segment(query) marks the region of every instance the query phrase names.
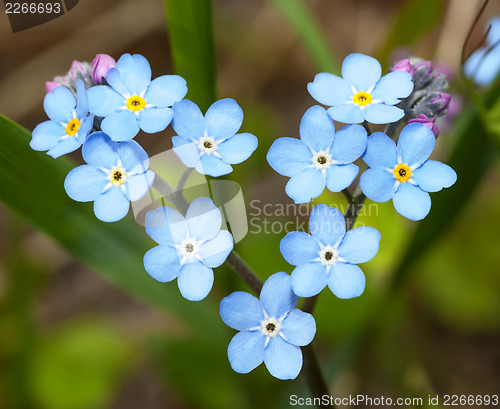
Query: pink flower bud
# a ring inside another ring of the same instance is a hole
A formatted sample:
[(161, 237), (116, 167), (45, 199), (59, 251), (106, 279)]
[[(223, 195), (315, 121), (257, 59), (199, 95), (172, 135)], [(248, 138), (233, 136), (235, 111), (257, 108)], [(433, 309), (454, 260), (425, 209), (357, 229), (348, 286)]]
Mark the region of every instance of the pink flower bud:
[(45, 84), (47, 93), (52, 92), (55, 88), (59, 86), (59, 84), (57, 82), (53, 81), (47, 81)]
[(433, 65), (431, 61), (427, 61), (425, 60), (416, 64), (415, 69), (417, 70), (421, 69), (425, 67), (426, 69), (425, 75), (429, 75), (432, 73), (433, 69)]
[(391, 71), (403, 71), (409, 73), (410, 73), (413, 77), (415, 73), (415, 69), (411, 64), (409, 59), (402, 59), (404, 60), (397, 61), (393, 67), (392, 67)]
[(435, 138), (437, 138), (439, 134), (439, 129), (435, 123), (435, 121), (436, 117), (435, 117), (431, 120), (425, 115), (420, 113), (417, 117), (408, 121), (408, 124), (413, 123), (420, 123), (432, 130), (434, 134)]
[(430, 102), (433, 103), (440, 103), (440, 107), (438, 111), (438, 113), (440, 113), (444, 111), (448, 106), (450, 102), (451, 98), (451, 97), (448, 93), (442, 92), (438, 92), (439, 96), (432, 98)]
[(116, 66), (116, 62), (111, 56), (104, 54), (98, 54), (94, 59), (91, 64), (92, 68), (92, 72), (91, 76), (93, 81), (98, 84), (101, 84), (103, 77), (105, 80), (108, 70)]
[(74, 60), (69, 71), (69, 75), (72, 80), (76, 81), (79, 77), (79, 73), (83, 76), (85, 76), (86, 72), (86, 68), (84, 64), (80, 61)]

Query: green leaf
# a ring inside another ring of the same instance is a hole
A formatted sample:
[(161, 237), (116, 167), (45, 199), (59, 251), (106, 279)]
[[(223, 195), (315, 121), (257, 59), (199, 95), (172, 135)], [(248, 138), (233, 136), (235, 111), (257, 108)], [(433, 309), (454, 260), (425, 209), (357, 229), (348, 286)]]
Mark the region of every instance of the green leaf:
[(29, 224), (48, 235), (76, 258), (122, 289), (152, 305), (171, 311), (175, 310), (176, 314), (201, 333), (206, 332), (207, 337), (220, 335), (220, 325), (214, 306), (207, 308), (208, 300), (202, 305), (184, 300), (179, 294), (176, 283), (160, 283), (151, 278), (144, 269), (142, 260), (146, 251), (156, 244), (146, 236), (145, 230), (128, 218), (115, 223), (104, 223), (95, 218), (91, 203), (85, 204), (72, 201), (67, 195), (63, 187), (64, 180), (67, 174), (76, 164), (64, 156), (56, 160), (41, 152), (35, 152), (28, 145), (31, 135), (27, 130), (0, 115), (0, 200)]
[(204, 112), (216, 99), (216, 67), (212, 23), (211, 4), (210, 0), (165, 0), (168, 33), (173, 61), (174, 71), (186, 79), (189, 91), (187, 97), (197, 103)]
[(329, 45), (312, 13), (302, 0), (269, 0), (282, 14), (287, 21), (294, 30), (318, 70), (322, 72), (328, 72), (336, 74), (340, 73), (339, 65), (332, 52)]

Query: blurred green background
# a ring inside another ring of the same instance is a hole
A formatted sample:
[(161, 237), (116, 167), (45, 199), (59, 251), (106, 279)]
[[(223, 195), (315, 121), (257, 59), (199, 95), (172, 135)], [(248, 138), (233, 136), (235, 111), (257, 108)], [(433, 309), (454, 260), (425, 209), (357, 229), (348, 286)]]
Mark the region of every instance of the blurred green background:
[[(367, 278), (367, 287), (360, 299), (338, 300), (327, 290), (320, 296), (315, 315), (319, 330), (314, 343), (332, 396), (362, 395), (418, 398), (438, 394), (491, 394), (500, 392), (500, 258), (498, 233), (500, 213), (499, 164), (498, 160), (500, 109), (498, 87), (480, 91), (466, 86), (460, 77), (460, 55), (468, 30), (482, 2), (470, 0), (313, 0), (213, 0), (211, 14), (208, 0), (167, 1), (168, 31), (165, 22), (165, 4), (158, 0), (82, 0), (77, 7), (62, 17), (38, 27), (12, 35), (6, 15), (0, 16), (0, 113), (30, 130), (46, 118), (42, 108), (45, 81), (65, 73), (74, 59), (91, 61), (96, 53), (107, 53), (117, 58), (125, 52), (141, 53), (150, 61), (154, 77), (174, 71), (186, 76), (191, 92), (187, 95), (206, 109), (214, 97), (234, 97), (246, 112), (242, 130), (258, 135), (260, 146), (251, 159), (236, 167), (230, 178), (241, 184), (248, 207), (251, 233), (235, 248), (263, 279), (278, 271), (292, 271), (279, 252), (279, 240), (307, 219), (303, 206), (297, 213), (283, 190), (287, 179), (273, 172), (264, 159), (268, 148), (278, 136), (297, 136), (301, 116), (315, 101), (307, 94), (306, 85), (321, 70), (337, 73), (344, 56), (356, 51), (378, 57), (386, 71), (396, 59), (412, 55), (435, 61), (451, 73), (453, 99), (463, 107), (457, 117), (439, 122), (441, 132), (433, 158), (447, 161), (457, 170), (459, 181), (451, 189), (433, 195), (433, 209), (426, 220), (414, 224), (396, 213), (391, 204), (366, 203), (368, 211), (357, 221), (378, 228), (383, 236), (378, 257), (362, 266)], [(233, 290), (250, 290), (225, 266), (216, 270), (216, 287), (204, 301), (192, 304), (179, 296), (176, 283), (158, 284), (142, 268), (142, 254), (154, 244), (132, 218), (110, 225), (95, 220), (91, 206), (70, 201), (61, 186), (66, 172), (82, 160), (79, 153), (55, 160), (29, 149), (27, 132), (3, 118), (0, 125), (0, 408), (10, 409), (263, 408), (287, 408), (290, 395), (309, 396), (302, 379), (283, 383), (271, 377), (262, 366), (247, 376), (234, 373), (227, 362), (226, 347), (234, 333), (217, 316), (219, 301)], [(140, 135), (136, 138), (151, 156), (171, 148), (171, 128), (158, 135)], [(499, 2), (491, 2), (473, 34), (471, 44), (481, 37), (487, 17), (500, 14)], [(343, 196), (326, 193), (315, 201), (345, 206)], [(268, 203), (274, 211), (287, 204), (288, 215), (256, 215)]]

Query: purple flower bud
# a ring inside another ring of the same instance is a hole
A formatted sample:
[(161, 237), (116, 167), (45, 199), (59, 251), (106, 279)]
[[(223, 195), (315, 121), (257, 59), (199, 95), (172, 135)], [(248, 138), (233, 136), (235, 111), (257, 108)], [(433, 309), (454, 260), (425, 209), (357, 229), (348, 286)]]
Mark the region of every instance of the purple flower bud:
[(56, 87), (61, 86), (55, 81), (47, 81), (45, 84), (46, 88), (46, 92), (48, 93), (53, 91)]
[(430, 102), (433, 103), (438, 103), (440, 104), (440, 108), (439, 108), (437, 113), (440, 113), (444, 111), (448, 106), (450, 102), (451, 98), (451, 97), (448, 93), (442, 92), (438, 92), (438, 96), (432, 98)]
[(437, 138), (439, 134), (439, 129), (435, 123), (435, 121), (436, 117), (435, 116), (432, 120), (427, 117), (427, 116), (423, 114), (419, 114), (417, 117), (408, 121), (408, 124), (413, 123), (420, 123), (432, 130), (434, 134), (435, 138)]
[(396, 62), (392, 68), (391, 71), (403, 71), (409, 73), (410, 73), (413, 77), (415, 73), (415, 69), (412, 64), (411, 64), (409, 59), (403, 59), (401, 60)]
[(79, 78), (79, 74), (83, 76), (86, 74), (86, 68), (84, 64), (85, 63), (79, 62), (81, 61), (74, 60), (68, 73), (71, 79), (75, 81)]
[(101, 84), (103, 77), (105, 80), (108, 70), (116, 66), (116, 62), (111, 56), (104, 54), (98, 54), (94, 59), (91, 64), (92, 68), (92, 75), (91, 73), (92, 80), (98, 84)]
[(415, 69), (416, 70), (425, 69), (425, 71), (424, 75), (430, 75), (433, 71), (433, 65), (431, 61), (427, 61), (425, 60), (416, 64)]

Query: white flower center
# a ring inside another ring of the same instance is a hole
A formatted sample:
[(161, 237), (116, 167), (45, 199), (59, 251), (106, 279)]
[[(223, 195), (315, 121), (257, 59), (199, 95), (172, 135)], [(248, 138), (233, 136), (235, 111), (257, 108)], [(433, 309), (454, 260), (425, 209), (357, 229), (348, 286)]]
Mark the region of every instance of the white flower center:
[(281, 320), (274, 318), (267, 318), (261, 322), (260, 330), (264, 336), (272, 338), (280, 334), (281, 330)]
[(327, 266), (331, 266), (335, 264), (338, 260), (339, 259), (339, 255), (338, 251), (335, 247), (329, 246), (325, 246), (319, 253), (319, 258), (322, 264), (323, 264)]
[(214, 138), (213, 138), (206, 135), (199, 139), (197, 143), (198, 147), (200, 151), (206, 154), (211, 154), (215, 152), (216, 152), (218, 145)]
[(123, 185), (126, 181), (128, 177), (126, 170), (122, 167), (120, 163), (107, 172), (108, 174), (108, 179), (110, 183), (114, 186), (118, 187)]
[(186, 239), (182, 241), (180, 245), (178, 247), (180, 255), (183, 257), (184, 262), (190, 259), (197, 258), (200, 247), (199, 243), (194, 239), (192, 238), (186, 238)]
[(313, 155), (312, 160), (313, 166), (317, 168), (318, 169), (326, 169), (333, 163), (331, 155), (327, 152), (323, 151), (319, 151)]

